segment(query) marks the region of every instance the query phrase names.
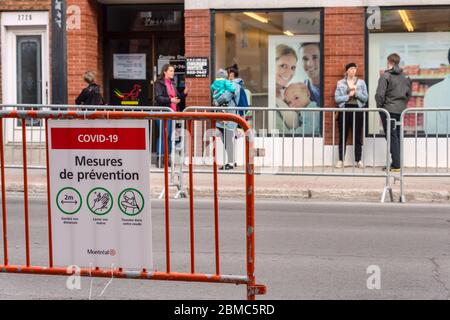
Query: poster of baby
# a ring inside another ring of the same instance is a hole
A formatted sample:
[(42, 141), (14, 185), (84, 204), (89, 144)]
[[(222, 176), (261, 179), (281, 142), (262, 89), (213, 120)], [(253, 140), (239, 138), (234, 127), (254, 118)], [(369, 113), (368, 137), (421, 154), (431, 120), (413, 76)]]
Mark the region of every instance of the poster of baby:
[[(293, 36), (269, 36), (268, 56), (269, 60), (269, 70), (268, 93), (269, 107), (277, 110), (269, 113), (269, 129), (278, 131), (280, 135), (292, 134), (309, 136), (313, 135), (318, 136), (321, 131), (321, 114), (313, 110), (321, 107), (321, 73), (320, 37), (308, 35), (295, 35)], [(298, 108), (311, 109), (311, 111), (293, 111)]]

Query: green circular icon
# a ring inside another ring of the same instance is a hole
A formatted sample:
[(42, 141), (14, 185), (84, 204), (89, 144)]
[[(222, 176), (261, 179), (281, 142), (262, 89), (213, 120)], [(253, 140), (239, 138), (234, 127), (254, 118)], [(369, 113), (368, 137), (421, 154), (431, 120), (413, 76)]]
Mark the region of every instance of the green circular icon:
[(118, 199), (118, 205), (121, 211), (126, 215), (131, 216), (135, 216), (141, 213), (144, 207), (144, 198), (142, 194), (137, 190), (133, 188), (127, 188), (120, 193)]
[(82, 198), (79, 192), (75, 188), (69, 187), (65, 187), (59, 191), (56, 197), (56, 202), (57, 206), (61, 212), (68, 215), (72, 215), (78, 212), (82, 205)]
[(100, 216), (105, 215), (110, 212), (113, 206), (113, 198), (110, 192), (104, 188), (98, 187), (91, 190), (88, 194), (86, 200), (87, 205), (90, 211), (96, 215)]

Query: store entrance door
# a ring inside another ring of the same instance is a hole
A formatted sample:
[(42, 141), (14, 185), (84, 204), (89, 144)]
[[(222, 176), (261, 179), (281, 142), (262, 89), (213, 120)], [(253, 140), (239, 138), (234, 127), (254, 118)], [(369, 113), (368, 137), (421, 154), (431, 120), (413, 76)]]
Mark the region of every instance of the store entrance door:
[[(184, 63), (184, 31), (183, 6), (161, 5), (156, 6), (142, 5), (134, 5), (126, 6), (120, 5), (118, 6), (105, 6), (105, 17), (104, 64), (104, 85), (105, 99), (109, 105), (136, 106), (146, 106), (155, 105), (154, 88), (154, 83), (164, 63), (171, 63), (179, 65)], [(183, 68), (178, 68), (176, 74), (176, 83), (179, 90), (184, 90), (184, 77)]]
[[(3, 104), (49, 104), (49, 67), (48, 12), (1, 12), (1, 23), (0, 27), (1, 39), (1, 50), (3, 74), (1, 78), (3, 90)], [(8, 119), (5, 125), (5, 140), (10, 145), (17, 145), (22, 140), (22, 120)], [(26, 136), (30, 143), (44, 141), (42, 135), (43, 122), (39, 119), (25, 120)]]

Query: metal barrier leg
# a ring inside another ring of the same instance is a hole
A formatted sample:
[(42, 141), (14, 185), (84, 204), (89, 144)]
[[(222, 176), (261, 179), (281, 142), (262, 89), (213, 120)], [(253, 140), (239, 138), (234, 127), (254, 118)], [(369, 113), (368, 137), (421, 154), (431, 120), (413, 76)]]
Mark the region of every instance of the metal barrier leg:
[(394, 202), (393, 193), (392, 187), (388, 186), (385, 186), (383, 191), (381, 199), (381, 203), (385, 203), (386, 195), (389, 191), (390, 201), (393, 202)]
[(175, 199), (182, 198), (187, 198), (187, 192), (185, 188), (184, 181), (183, 170), (185, 155), (185, 138), (186, 140), (185, 131), (186, 133), (185, 129), (184, 120), (179, 123), (181, 124), (179, 138), (179, 140), (180, 138), (178, 150), (175, 146), (174, 149), (176, 151), (175, 155), (179, 157), (178, 158), (179, 169), (177, 173), (178, 176), (177, 185), (176, 185), (178, 190), (175, 196)]
[(158, 198), (160, 200), (164, 198), (165, 193), (165, 189), (164, 186)]
[(187, 194), (185, 190), (181, 190), (177, 191), (177, 192), (174, 198), (176, 199), (183, 198), (187, 198)]
[[(171, 132), (168, 134), (172, 136), (171, 143), (171, 150), (170, 157), (171, 161), (170, 170), (170, 180), (169, 187), (177, 187), (177, 192), (173, 199), (187, 198), (187, 193), (186, 189), (184, 185), (183, 174), (184, 150), (184, 122), (178, 122), (174, 119), (171, 126), (169, 126), (169, 132), (171, 127), (173, 127)], [(163, 199), (165, 192), (165, 188), (163, 187), (158, 199)], [(178, 129), (182, 132), (178, 132), (178, 136), (181, 140), (178, 143), (178, 147), (176, 142)], [(177, 127), (177, 124), (181, 124), (180, 128)]]
[(27, 159), (27, 154), (26, 131), (26, 122), (25, 118), (22, 122), (22, 136), (23, 166), (24, 200), (24, 204), (25, 226), (25, 232), (26, 266), (29, 267), (30, 265), (30, 246), (29, 225), (29, 213), (28, 190), (28, 181), (27, 164), (28, 166)]
[(4, 261), (4, 265), (9, 265), (8, 256), (8, 246), (7, 227), (6, 194), (5, 171), (4, 150), (3, 127), (3, 118), (0, 118), (0, 165), (1, 179), (2, 211), (3, 241)]

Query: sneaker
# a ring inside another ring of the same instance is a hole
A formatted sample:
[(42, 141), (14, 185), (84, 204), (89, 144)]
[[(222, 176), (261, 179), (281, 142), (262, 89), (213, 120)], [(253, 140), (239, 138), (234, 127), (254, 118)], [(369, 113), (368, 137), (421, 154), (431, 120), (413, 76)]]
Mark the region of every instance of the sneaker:
[(342, 168), (343, 166), (343, 161), (339, 160), (336, 165), (335, 168)]
[(234, 165), (232, 164), (227, 164), (224, 166), (220, 167), (220, 170), (229, 170), (234, 169)]
[(361, 169), (365, 168), (364, 167), (364, 165), (362, 161), (358, 161), (357, 163), (357, 167)]

